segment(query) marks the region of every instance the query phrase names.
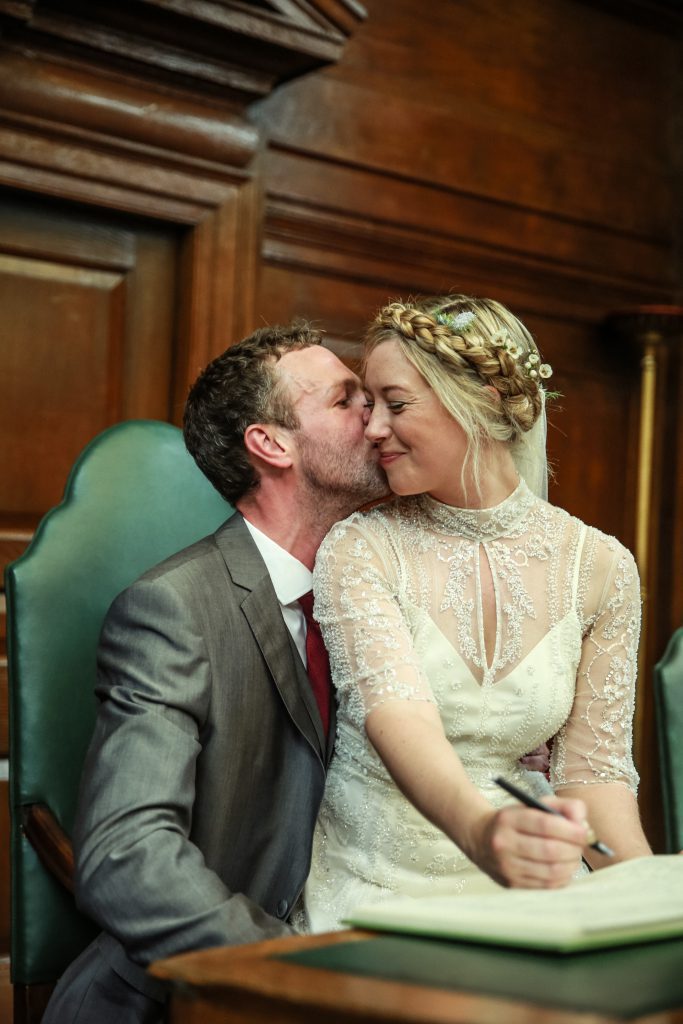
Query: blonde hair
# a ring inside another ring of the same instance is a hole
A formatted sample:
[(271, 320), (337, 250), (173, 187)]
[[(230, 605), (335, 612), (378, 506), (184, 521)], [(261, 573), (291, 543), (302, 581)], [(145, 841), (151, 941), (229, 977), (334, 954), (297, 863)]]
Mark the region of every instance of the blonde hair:
[(447, 410), (462, 427), (468, 439), (468, 450), (465, 465), (470, 461), (474, 479), (478, 486), (481, 454), (484, 446), (492, 441), (506, 442), (514, 447), (533, 426), (543, 409), (543, 396), (539, 375), (540, 356), (532, 335), (510, 311), (494, 300), (463, 295), (447, 296), (391, 303), (381, 308), (365, 335), (364, 358), (385, 341), (395, 340), (405, 356), (419, 372)]

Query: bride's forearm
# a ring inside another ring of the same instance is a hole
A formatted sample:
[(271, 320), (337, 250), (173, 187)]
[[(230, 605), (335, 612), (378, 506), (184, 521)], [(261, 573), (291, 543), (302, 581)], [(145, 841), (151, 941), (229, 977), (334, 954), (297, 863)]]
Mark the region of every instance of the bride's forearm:
[(578, 866), (586, 837), (584, 804), (577, 801), (553, 801), (561, 815), (551, 815), (519, 805), (495, 810), (469, 779), (457, 754), (446, 738), (437, 708), (429, 702), (398, 701), (386, 703), (372, 710), (366, 721), (367, 735), (401, 791), (426, 818), (439, 828), (483, 871), (501, 885), (531, 887), (556, 887), (567, 883)]
[(400, 790), (429, 821), (440, 829), (472, 859), (477, 860), (476, 851), (487, 822), (496, 812), (469, 779), (458, 756), (447, 739), (436, 707), (428, 702), (396, 701), (381, 705), (371, 712), (366, 722), (367, 735)]
[(615, 858), (604, 857), (590, 848), (585, 849), (584, 856), (592, 868), (596, 869), (625, 860), (648, 855), (652, 852), (641, 825), (636, 797), (625, 785), (617, 782), (593, 784), (563, 788), (558, 794), (564, 797), (579, 798), (586, 804), (588, 820), (595, 834), (615, 852)]

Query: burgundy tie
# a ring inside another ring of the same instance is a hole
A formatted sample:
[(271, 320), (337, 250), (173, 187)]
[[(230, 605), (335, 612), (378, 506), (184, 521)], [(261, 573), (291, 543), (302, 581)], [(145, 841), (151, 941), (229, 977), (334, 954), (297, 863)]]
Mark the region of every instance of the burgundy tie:
[(327, 737), (329, 727), (331, 692), (331, 678), (328, 655), (324, 645), (319, 625), (313, 616), (313, 593), (310, 591), (298, 598), (307, 623), (306, 642), (307, 670), (312, 689), (321, 715), (324, 733)]

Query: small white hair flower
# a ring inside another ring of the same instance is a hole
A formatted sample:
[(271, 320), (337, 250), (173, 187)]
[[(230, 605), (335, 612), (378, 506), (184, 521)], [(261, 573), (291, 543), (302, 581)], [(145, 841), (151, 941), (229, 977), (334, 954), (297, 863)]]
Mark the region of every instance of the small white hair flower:
[(508, 337), (506, 331), (501, 329), (494, 333), (491, 339), (492, 346), (499, 348), (507, 348), (508, 342)]
[(509, 341), (504, 345), (510, 356), (514, 359), (518, 359), (522, 353), (522, 349), (518, 344), (514, 342)]
[(543, 363), (539, 367), (538, 371), (540, 378), (547, 379), (551, 377), (553, 373), (553, 370), (550, 364)]
[(442, 325), (447, 327), (454, 333), (462, 333), (468, 330), (472, 325), (477, 315), (472, 311), (463, 311), (457, 314), (438, 312), (434, 315), (434, 319)]
[(539, 363), (540, 359), (539, 355), (535, 352), (531, 352), (528, 356), (528, 360), (531, 365), (535, 365)]
[(476, 318), (474, 311), (463, 311), (454, 316), (451, 315), (451, 321), (450, 326), (455, 331), (461, 331), (469, 329)]

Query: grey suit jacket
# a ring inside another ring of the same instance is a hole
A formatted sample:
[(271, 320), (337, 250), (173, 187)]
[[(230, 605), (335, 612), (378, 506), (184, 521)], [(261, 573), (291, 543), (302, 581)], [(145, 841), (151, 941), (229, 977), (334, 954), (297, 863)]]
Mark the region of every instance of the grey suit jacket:
[[(98, 657), (98, 719), (84, 770), (75, 835), (78, 905), (106, 930), (97, 947), (111, 969), (142, 993), (159, 997), (159, 987), (140, 969), (152, 961), (190, 949), (252, 941), (288, 933), (286, 920), (303, 886), (309, 869), (311, 842), (332, 745), (325, 740), (318, 710), (303, 666), (283, 620), (268, 572), (239, 513), (215, 533), (153, 568), (114, 601), (104, 624)], [(79, 983), (77, 966), (59, 986), (62, 992)]]

